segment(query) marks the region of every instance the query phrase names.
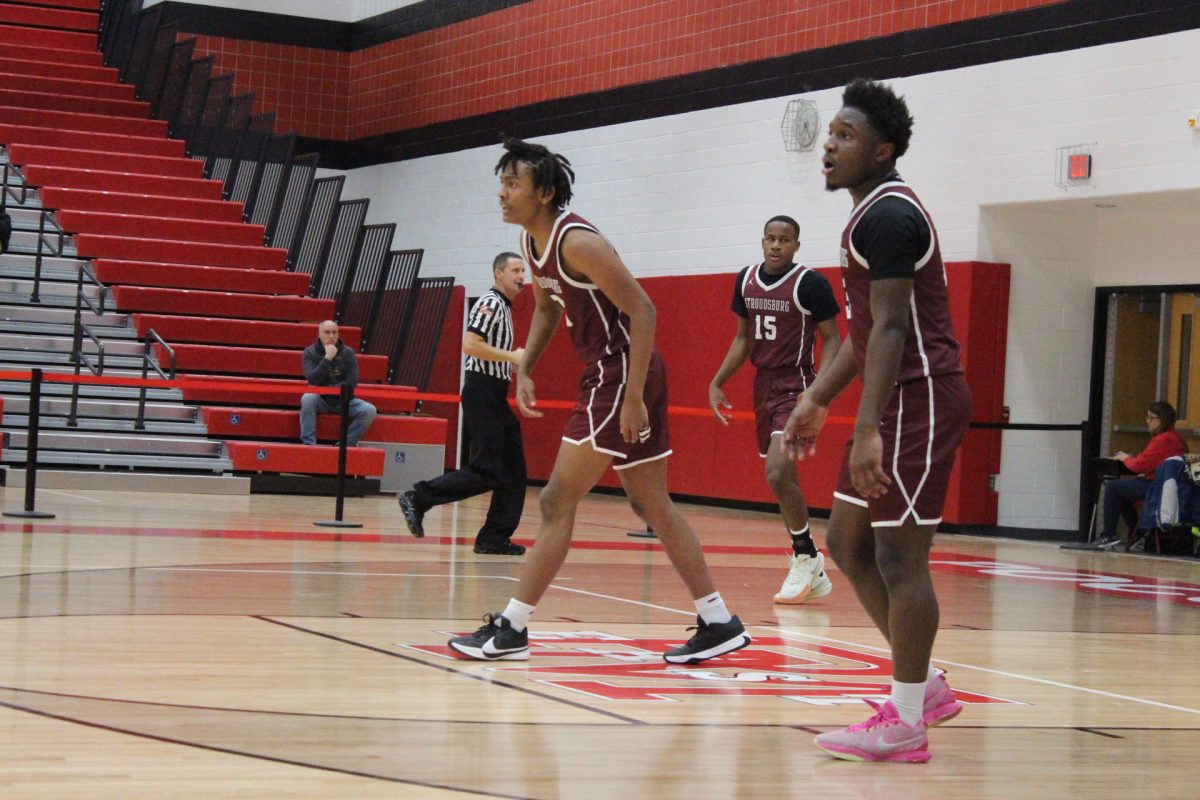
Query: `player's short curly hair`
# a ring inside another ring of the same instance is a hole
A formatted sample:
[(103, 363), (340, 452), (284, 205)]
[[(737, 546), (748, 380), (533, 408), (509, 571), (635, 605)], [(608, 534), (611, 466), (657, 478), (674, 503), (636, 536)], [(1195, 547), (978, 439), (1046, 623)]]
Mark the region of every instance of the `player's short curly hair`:
[(898, 159), (905, 154), (909, 146), (914, 120), (910, 114), (904, 98), (896, 95), (890, 86), (874, 81), (863, 79), (856, 79), (846, 86), (843, 95), (843, 106), (855, 108), (862, 112), (884, 141), (892, 143), (895, 149), (894, 158)]
[(503, 141), (504, 152), (496, 166), (494, 172), (500, 174), (512, 166), (515, 171), (518, 162), (527, 163), (534, 186), (538, 190), (549, 188), (554, 190), (552, 201), (555, 208), (560, 211), (568, 205), (572, 197), (572, 183), (575, 176), (568, 159), (563, 156), (552, 152), (543, 145), (530, 143), (517, 138), (504, 136)]
[(779, 222), (783, 223), (792, 227), (795, 232), (795, 236), (798, 241), (800, 234), (800, 227), (798, 222), (792, 217), (785, 215), (776, 215), (767, 221), (764, 225), (764, 237), (766, 232), (766, 227), (770, 226), (772, 223)]

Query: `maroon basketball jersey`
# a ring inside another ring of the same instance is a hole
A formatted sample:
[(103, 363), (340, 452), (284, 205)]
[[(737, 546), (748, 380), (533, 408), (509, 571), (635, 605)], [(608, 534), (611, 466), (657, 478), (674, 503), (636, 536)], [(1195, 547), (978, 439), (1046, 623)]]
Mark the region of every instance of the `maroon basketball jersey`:
[(599, 233), (597, 229), (581, 217), (568, 211), (560, 215), (555, 222), (545, 253), (535, 257), (533, 239), (527, 231), (522, 231), (521, 244), (523, 255), (530, 267), (535, 281), (555, 301), (564, 307), (567, 327), (579, 358), (585, 363), (594, 362), (627, 349), (629, 345), (629, 319), (595, 285), (570, 277), (560, 267), (560, 250), (562, 239), (570, 230), (578, 228)]
[(825, 294), (832, 296), (825, 277), (801, 265), (795, 265), (784, 275), (764, 277), (761, 263), (745, 269), (739, 288), (750, 326), (750, 361), (758, 369), (772, 370), (798, 367), (806, 378), (805, 385), (813, 379), (813, 350), (818, 322), (804, 295), (808, 294), (806, 283), (824, 283)]
[[(841, 245), (842, 274), (846, 297), (846, 313), (856, 361), (860, 373), (864, 370), (867, 343), (872, 326), (870, 303), (870, 280), (872, 275), (903, 275), (891, 269), (898, 263), (911, 263), (915, 269), (908, 274), (914, 281), (909, 313), (909, 325), (897, 379), (901, 383), (920, 378), (961, 373), (960, 348), (952, 329), (945, 270), (932, 221), (910, 187), (901, 180), (882, 183), (855, 208), (843, 233)], [(884, 237), (855, 236), (869, 227), (889, 231)], [(872, 264), (873, 253), (884, 263)], [(880, 205), (885, 198), (897, 198), (888, 202)], [(886, 214), (898, 219), (883, 219)]]

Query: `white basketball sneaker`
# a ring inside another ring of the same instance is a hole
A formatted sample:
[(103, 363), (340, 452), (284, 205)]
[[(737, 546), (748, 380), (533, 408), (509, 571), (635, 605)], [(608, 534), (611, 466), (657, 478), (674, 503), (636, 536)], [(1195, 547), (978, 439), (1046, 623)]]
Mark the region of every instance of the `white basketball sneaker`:
[(824, 569), (824, 556), (819, 552), (815, 557), (804, 555), (791, 555), (788, 573), (779, 592), (774, 598), (774, 602), (780, 604), (802, 604), (812, 599), (828, 595), (832, 589), (832, 583)]

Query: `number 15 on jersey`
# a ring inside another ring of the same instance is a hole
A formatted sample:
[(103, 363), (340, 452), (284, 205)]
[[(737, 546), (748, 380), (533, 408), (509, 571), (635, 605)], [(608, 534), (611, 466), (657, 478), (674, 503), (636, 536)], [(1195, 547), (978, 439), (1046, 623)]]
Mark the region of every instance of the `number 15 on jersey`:
[(755, 338), (758, 340), (776, 340), (776, 320), (774, 316), (755, 315)]

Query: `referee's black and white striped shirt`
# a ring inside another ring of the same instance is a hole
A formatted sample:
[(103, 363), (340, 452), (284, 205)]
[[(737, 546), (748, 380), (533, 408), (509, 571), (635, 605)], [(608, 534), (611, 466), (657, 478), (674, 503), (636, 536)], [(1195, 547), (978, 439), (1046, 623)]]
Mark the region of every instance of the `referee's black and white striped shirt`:
[[(514, 336), (511, 303), (503, 294), (492, 288), (479, 297), (470, 310), (467, 322), (467, 330), (480, 336), (487, 344), (500, 350), (509, 351), (513, 349)], [(513, 363), (506, 361), (496, 361), (480, 359), (472, 356), (465, 356), (465, 369), (507, 381), (511, 380)]]

